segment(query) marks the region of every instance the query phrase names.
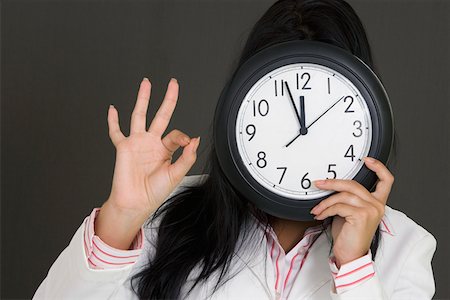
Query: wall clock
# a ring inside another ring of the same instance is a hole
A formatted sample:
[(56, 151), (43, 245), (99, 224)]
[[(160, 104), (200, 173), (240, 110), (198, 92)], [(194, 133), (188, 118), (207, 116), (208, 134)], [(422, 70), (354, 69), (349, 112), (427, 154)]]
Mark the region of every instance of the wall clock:
[(334, 192), (317, 189), (313, 184), (313, 180), (328, 178), (354, 179), (370, 190), (376, 184), (377, 176), (364, 166), (363, 156), (372, 156), (387, 164), (393, 141), (393, 118), (388, 96), (381, 82), (370, 68), (354, 55), (340, 48), (323, 42), (296, 40), (273, 45), (258, 52), (237, 69), (221, 93), (214, 117), (214, 142), (220, 165), (231, 184), (245, 197), (267, 213), (278, 217), (295, 220), (313, 220), (310, 209)]

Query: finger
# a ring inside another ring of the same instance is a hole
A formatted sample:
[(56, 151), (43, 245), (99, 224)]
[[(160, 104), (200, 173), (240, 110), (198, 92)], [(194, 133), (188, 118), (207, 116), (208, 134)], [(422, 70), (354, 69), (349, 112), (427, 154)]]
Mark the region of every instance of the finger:
[(108, 116), (107, 118), (109, 131), (109, 135), (114, 145), (117, 146), (122, 140), (126, 138), (123, 134), (120, 129), (119, 121), (118, 112), (113, 105), (110, 105), (109, 109), (108, 110)]
[(146, 124), (146, 118), (147, 110), (149, 102), (151, 87), (150, 81), (145, 77), (141, 82), (137, 97), (136, 103), (133, 112), (132, 112), (130, 128), (130, 134), (141, 132), (145, 132)]
[(370, 157), (365, 157), (364, 161), (367, 167), (371, 170), (375, 172), (379, 179), (379, 181), (377, 182), (375, 191), (371, 194), (376, 198), (384, 204), (386, 204), (391, 189), (394, 182), (394, 176), (381, 161), (375, 159)]
[(354, 206), (342, 203), (338, 203), (331, 206), (324, 210), (321, 214), (313, 218), (317, 220), (322, 220), (327, 218), (328, 217), (337, 215), (342, 217), (345, 218), (358, 215), (358, 214), (365, 209)]
[(163, 144), (167, 149), (169, 151), (172, 153), (174, 152), (181, 146), (183, 147), (189, 144), (190, 140), (189, 136), (180, 131), (175, 129), (176, 130), (173, 130), (162, 139)]
[(318, 180), (314, 181), (314, 185), (316, 185), (319, 189), (326, 190), (332, 190), (340, 192), (346, 192), (354, 194), (367, 201), (372, 201), (372, 197), (369, 191), (363, 186), (359, 183), (354, 180), (338, 179), (326, 179), (324, 180)]
[(169, 83), (164, 99), (153, 120), (151, 123), (148, 131), (160, 136), (164, 133), (169, 123), (177, 102), (178, 96), (179, 86), (177, 80), (174, 78), (172, 78)]
[(329, 207), (338, 203), (343, 203), (354, 206), (359, 207), (363, 207), (369, 204), (368, 203), (368, 202), (364, 200), (353, 194), (346, 192), (341, 192), (333, 195), (322, 201), (314, 207), (311, 211), (313, 214), (318, 215), (323, 211)]
[(183, 148), (182, 154), (169, 168), (169, 173), (171, 178), (174, 183), (178, 183), (187, 173), (191, 168), (195, 162), (197, 157), (196, 152), (200, 142), (200, 137), (196, 138), (193, 138), (188, 145)]

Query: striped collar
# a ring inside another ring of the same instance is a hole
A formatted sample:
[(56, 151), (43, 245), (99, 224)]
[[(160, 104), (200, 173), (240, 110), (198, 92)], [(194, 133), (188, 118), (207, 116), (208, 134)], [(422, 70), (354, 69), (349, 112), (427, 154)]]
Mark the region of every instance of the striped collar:
[[(389, 220), (389, 219), (385, 213), (382, 218), (380, 224), (380, 231), (384, 232), (392, 236), (395, 236), (396, 234), (394, 228)], [(386, 210), (390, 209), (386, 207)]]
[[(314, 226), (308, 227), (305, 231), (302, 238), (300, 240), (297, 245), (306, 243), (309, 247), (313, 244), (309, 241), (315, 240), (315, 237), (322, 232), (329, 229), (329, 226), (333, 220), (330, 218), (324, 220), (321, 224)], [(257, 223), (259, 227), (263, 230), (268, 241), (276, 241), (278, 244), (278, 238), (274, 230), (270, 224), (266, 227), (258, 221), (256, 217), (252, 216)], [(299, 251), (303, 251), (302, 247), (295, 246), (292, 248), (298, 248)], [(303, 240), (308, 236), (308, 242)]]
[[(328, 224), (323, 223), (316, 226), (308, 227), (305, 231), (303, 237), (304, 237), (321, 232), (328, 227), (329, 223), (331, 223), (332, 222), (328, 222)], [(272, 236), (270, 237), (278, 241), (278, 238), (274, 230), (271, 226), (268, 226), (265, 232), (266, 232), (266, 234)]]
[[(380, 230), (381, 231), (386, 233), (392, 236), (396, 236), (396, 232), (386, 213), (385, 213), (382, 218), (379, 226)], [(327, 228), (331, 223), (332, 218), (327, 218), (324, 222), (324, 223), (316, 226), (307, 228), (304, 234), (305, 236), (310, 233), (315, 232), (320, 232), (323, 228), (323, 227)], [(273, 235), (275, 234), (271, 226), (264, 227), (257, 219), (257, 218), (252, 215), (253, 220), (264, 230), (266, 234), (270, 234)], [(392, 208), (386, 207), (386, 211)], [(329, 220), (328, 222), (326, 221)]]

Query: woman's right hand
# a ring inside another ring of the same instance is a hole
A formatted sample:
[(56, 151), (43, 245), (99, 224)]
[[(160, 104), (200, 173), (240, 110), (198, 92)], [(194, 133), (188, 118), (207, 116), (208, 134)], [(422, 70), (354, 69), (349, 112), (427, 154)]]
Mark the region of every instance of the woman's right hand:
[[(125, 137), (120, 130), (118, 112), (112, 105), (109, 109), (108, 116), (109, 135), (116, 149), (116, 159), (111, 192), (109, 198), (103, 205), (95, 222), (95, 232), (103, 241), (113, 247), (121, 249), (128, 249), (136, 234), (147, 219), (164, 201), (181, 181), (196, 161), (196, 152), (201, 138), (191, 138), (178, 130), (174, 130), (163, 137), (162, 136), (168, 125), (177, 102), (179, 86), (175, 79), (170, 80), (164, 99), (147, 131), (146, 128), (146, 115), (150, 97), (151, 85), (150, 81), (145, 78), (141, 83), (134, 109), (132, 113), (129, 137)], [(172, 164), (172, 155), (180, 146), (184, 148), (180, 157)]]

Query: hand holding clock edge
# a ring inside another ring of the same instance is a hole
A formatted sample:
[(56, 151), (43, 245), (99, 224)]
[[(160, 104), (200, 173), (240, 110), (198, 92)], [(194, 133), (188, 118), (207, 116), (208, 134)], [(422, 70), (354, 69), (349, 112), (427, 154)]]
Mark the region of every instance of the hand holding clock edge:
[(375, 172), (379, 179), (376, 185), (375, 191), (371, 193), (363, 186), (354, 180), (332, 179), (320, 180), (314, 181), (314, 184), (321, 189), (326, 190), (333, 190), (339, 192), (322, 201), (311, 210), (311, 213), (316, 215), (315, 219), (320, 220), (324, 219), (330, 216), (334, 216), (332, 225), (333, 247), (333, 253), (336, 258), (336, 265), (339, 266), (365, 255), (370, 248), (373, 236), (384, 214), (386, 204), (395, 178), (383, 163), (371, 157), (365, 157), (364, 161), (367, 167), (371, 170)]

